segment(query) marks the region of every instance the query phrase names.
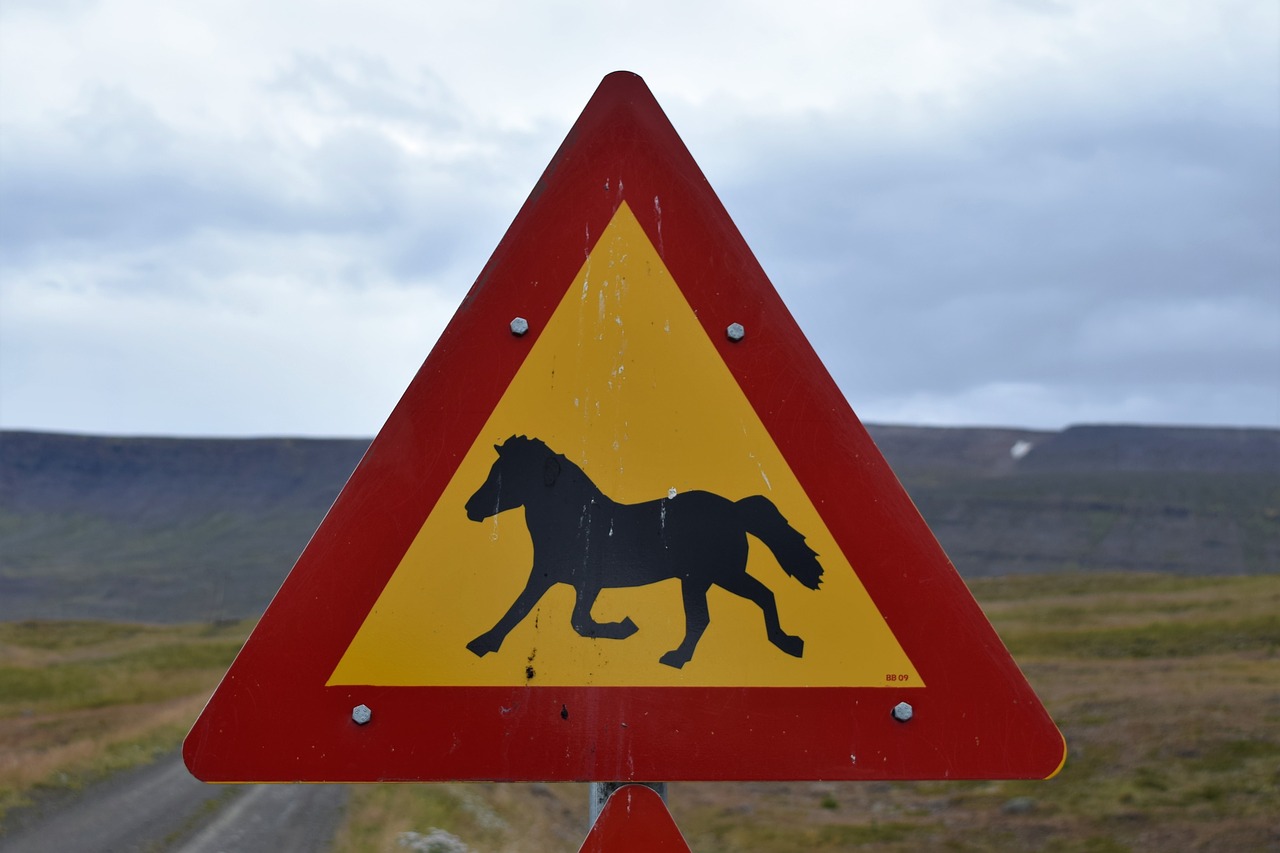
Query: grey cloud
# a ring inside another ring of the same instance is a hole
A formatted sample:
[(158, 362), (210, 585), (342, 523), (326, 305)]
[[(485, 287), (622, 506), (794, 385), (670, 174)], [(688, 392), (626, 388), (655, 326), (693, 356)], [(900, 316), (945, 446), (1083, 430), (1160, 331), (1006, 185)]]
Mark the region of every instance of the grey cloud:
[[(90, 98), (83, 110), (52, 131), (12, 130), (3, 156), (8, 165), (0, 179), (0, 223), (9, 248), (67, 241), (92, 241), (115, 245), (169, 240), (198, 228), (341, 230), (356, 220), (384, 217), (385, 200), (354, 191), (340, 180), (314, 181), (314, 169), (330, 163), (342, 169), (341, 141), (314, 152), (278, 150), (261, 139), (233, 140), (200, 138), (174, 130), (126, 92), (100, 91)], [(367, 154), (367, 164), (390, 169), (385, 149)], [(365, 139), (366, 147), (378, 141)]]
[[(1199, 422), (1265, 423), (1280, 417), (1274, 376), (1280, 353), (1280, 163), (1275, 85), (1247, 87), (1219, 103), (1214, 89), (1152, 84), (1170, 69), (1146, 69), (1140, 87), (1118, 78), (1113, 98), (1064, 78), (1016, 81), (964, 105), (917, 100), (876, 104), (865, 113), (815, 112), (783, 119), (745, 120), (736, 103), (702, 104), (695, 115), (669, 103), (676, 124), (807, 334), (860, 414), (900, 413), (913, 419), (1054, 426), (1112, 411), (1138, 419), (1199, 411)], [(473, 280), (568, 128), (557, 120), (514, 131), (466, 110), (428, 67), (407, 72), (376, 57), (349, 52), (294, 55), (262, 84), (267, 104), (311, 118), (307, 139), (269, 131), (204, 136), (171, 123), (125, 90), (99, 88), (58, 124), (6, 128), (0, 139), (0, 263), (11, 281), (58, 283), (55, 263), (76, 259), (97, 288), (125, 293), (155, 288), (180, 301), (184, 287), (197, 298), (228, 279), (252, 293), (259, 275), (306, 283), (320, 269), (328, 286), (357, 289), (370, 281), (401, 289), (446, 279), (459, 296)], [(51, 352), (32, 337), (25, 353)], [(1057, 3), (1030, 3), (1053, 13)]]
[(735, 138), (764, 140), (751, 170), (742, 169), (718, 190), (841, 385), (874, 395), (900, 394), (906, 389), (938, 394), (992, 382), (1079, 383), (1153, 388), (1162, 380), (1219, 383), (1245, 397), (1273, 382), (1280, 357), (1280, 307), (1275, 286), (1280, 269), (1280, 163), (1274, 153), (1280, 134), (1268, 117), (1136, 108), (1132, 115), (1073, 114), (1050, 102), (1038, 111), (984, 116), (980, 123), (957, 123), (942, 115), (936, 139), (926, 140), (892, 127), (858, 126), (848, 115), (806, 120), (803, 125), (739, 128)]
[[(11, 269), (53, 255), (90, 257), (175, 244), (210, 231), (254, 237), (314, 234), (365, 238), (373, 254), (362, 259), (366, 264), (384, 264), (395, 274), (421, 277), (453, 264), (477, 224), (495, 216), (494, 183), (502, 183), (504, 168), (488, 169), (491, 153), (478, 145), (453, 155), (449, 162), (412, 157), (372, 126), (335, 127), (315, 145), (274, 141), (265, 136), (205, 138), (171, 127), (125, 91), (98, 91), (61, 125), (50, 129), (12, 129), (5, 136), (0, 175), (0, 262)], [(495, 149), (514, 143), (511, 139), (495, 142)]]
[(285, 66), (267, 85), (268, 90), (300, 99), (317, 112), (345, 117), (360, 116), (397, 120), (416, 126), (428, 127), (438, 133), (457, 133), (466, 129), (465, 109), (438, 75), (426, 67), (419, 67), (411, 79), (403, 79), (383, 58), (353, 51), (344, 51), (324, 55), (304, 53), (294, 55)]

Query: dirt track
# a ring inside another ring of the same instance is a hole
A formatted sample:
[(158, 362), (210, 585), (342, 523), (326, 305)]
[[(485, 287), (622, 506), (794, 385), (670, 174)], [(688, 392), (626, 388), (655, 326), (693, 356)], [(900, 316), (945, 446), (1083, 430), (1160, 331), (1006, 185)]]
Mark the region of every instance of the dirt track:
[(73, 850), (124, 853), (131, 851), (170, 851), (174, 853), (217, 853), (223, 851), (284, 853), (327, 850), (346, 804), (347, 788), (341, 785), (209, 786), (192, 778), (176, 753), (152, 765), (96, 783), (77, 796), (16, 817), (11, 831), (0, 837), (0, 851), (7, 853), (62, 853)]

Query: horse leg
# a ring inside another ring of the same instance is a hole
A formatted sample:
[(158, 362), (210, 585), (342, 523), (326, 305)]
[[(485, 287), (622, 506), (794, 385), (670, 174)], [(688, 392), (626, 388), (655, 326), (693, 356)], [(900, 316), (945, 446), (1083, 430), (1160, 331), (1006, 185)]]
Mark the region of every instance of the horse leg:
[(588, 587), (584, 585), (577, 587), (575, 607), (571, 619), (574, 630), (582, 637), (612, 639), (624, 639), (635, 633), (638, 629), (634, 622), (628, 616), (622, 622), (600, 623), (591, 616), (591, 610), (600, 591), (601, 587)]
[(716, 583), (726, 590), (756, 603), (763, 611), (768, 639), (778, 648), (784, 652), (795, 657), (802, 657), (804, 645), (803, 638), (785, 633), (781, 627), (775, 597), (771, 590), (756, 578), (743, 571), (728, 578), (717, 579)]
[(535, 568), (524, 588), (500, 620), (488, 631), (482, 634), (467, 644), (468, 650), (481, 657), (490, 652), (498, 651), (507, 634), (522, 620), (526, 617), (536, 603), (554, 582)]
[(691, 659), (697, 644), (709, 624), (709, 614), (706, 596), (710, 584), (694, 584), (686, 577), (682, 582), (682, 596), (686, 619), (686, 631), (684, 639), (679, 647), (661, 656), (660, 663), (679, 669)]

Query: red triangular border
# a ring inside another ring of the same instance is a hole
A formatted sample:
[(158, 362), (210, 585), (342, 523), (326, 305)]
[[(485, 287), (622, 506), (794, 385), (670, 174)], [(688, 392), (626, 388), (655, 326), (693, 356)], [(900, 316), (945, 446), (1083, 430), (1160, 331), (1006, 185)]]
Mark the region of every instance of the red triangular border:
[[(191, 773), (206, 781), (895, 779), (1038, 778), (1055, 774), (1065, 757), (1061, 736), (790, 314), (644, 82), (632, 73), (615, 72), (601, 83), (455, 315), (366, 454), (186, 739), (183, 752)], [(328, 687), (324, 684), (405, 552), (611, 217), (625, 198), (866, 589), (928, 687), (888, 684), (882, 688), (478, 688)], [(749, 329), (745, 345), (728, 342), (723, 330), (734, 321)], [(913, 705), (913, 719), (899, 723), (889, 712), (901, 700)], [(530, 335), (517, 339), (508, 328), (516, 315), (530, 320)], [(350, 713), (358, 703), (372, 708), (372, 720), (357, 726)]]

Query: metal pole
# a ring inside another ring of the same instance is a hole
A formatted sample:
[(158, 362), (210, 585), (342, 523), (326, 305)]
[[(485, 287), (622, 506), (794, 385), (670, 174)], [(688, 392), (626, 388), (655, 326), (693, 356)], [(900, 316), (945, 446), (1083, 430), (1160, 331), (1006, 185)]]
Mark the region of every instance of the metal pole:
[(663, 782), (591, 782), (590, 787), (589, 829), (594, 826), (610, 795), (619, 788), (629, 784), (637, 784), (651, 788), (657, 792), (665, 804), (667, 800), (667, 783)]

